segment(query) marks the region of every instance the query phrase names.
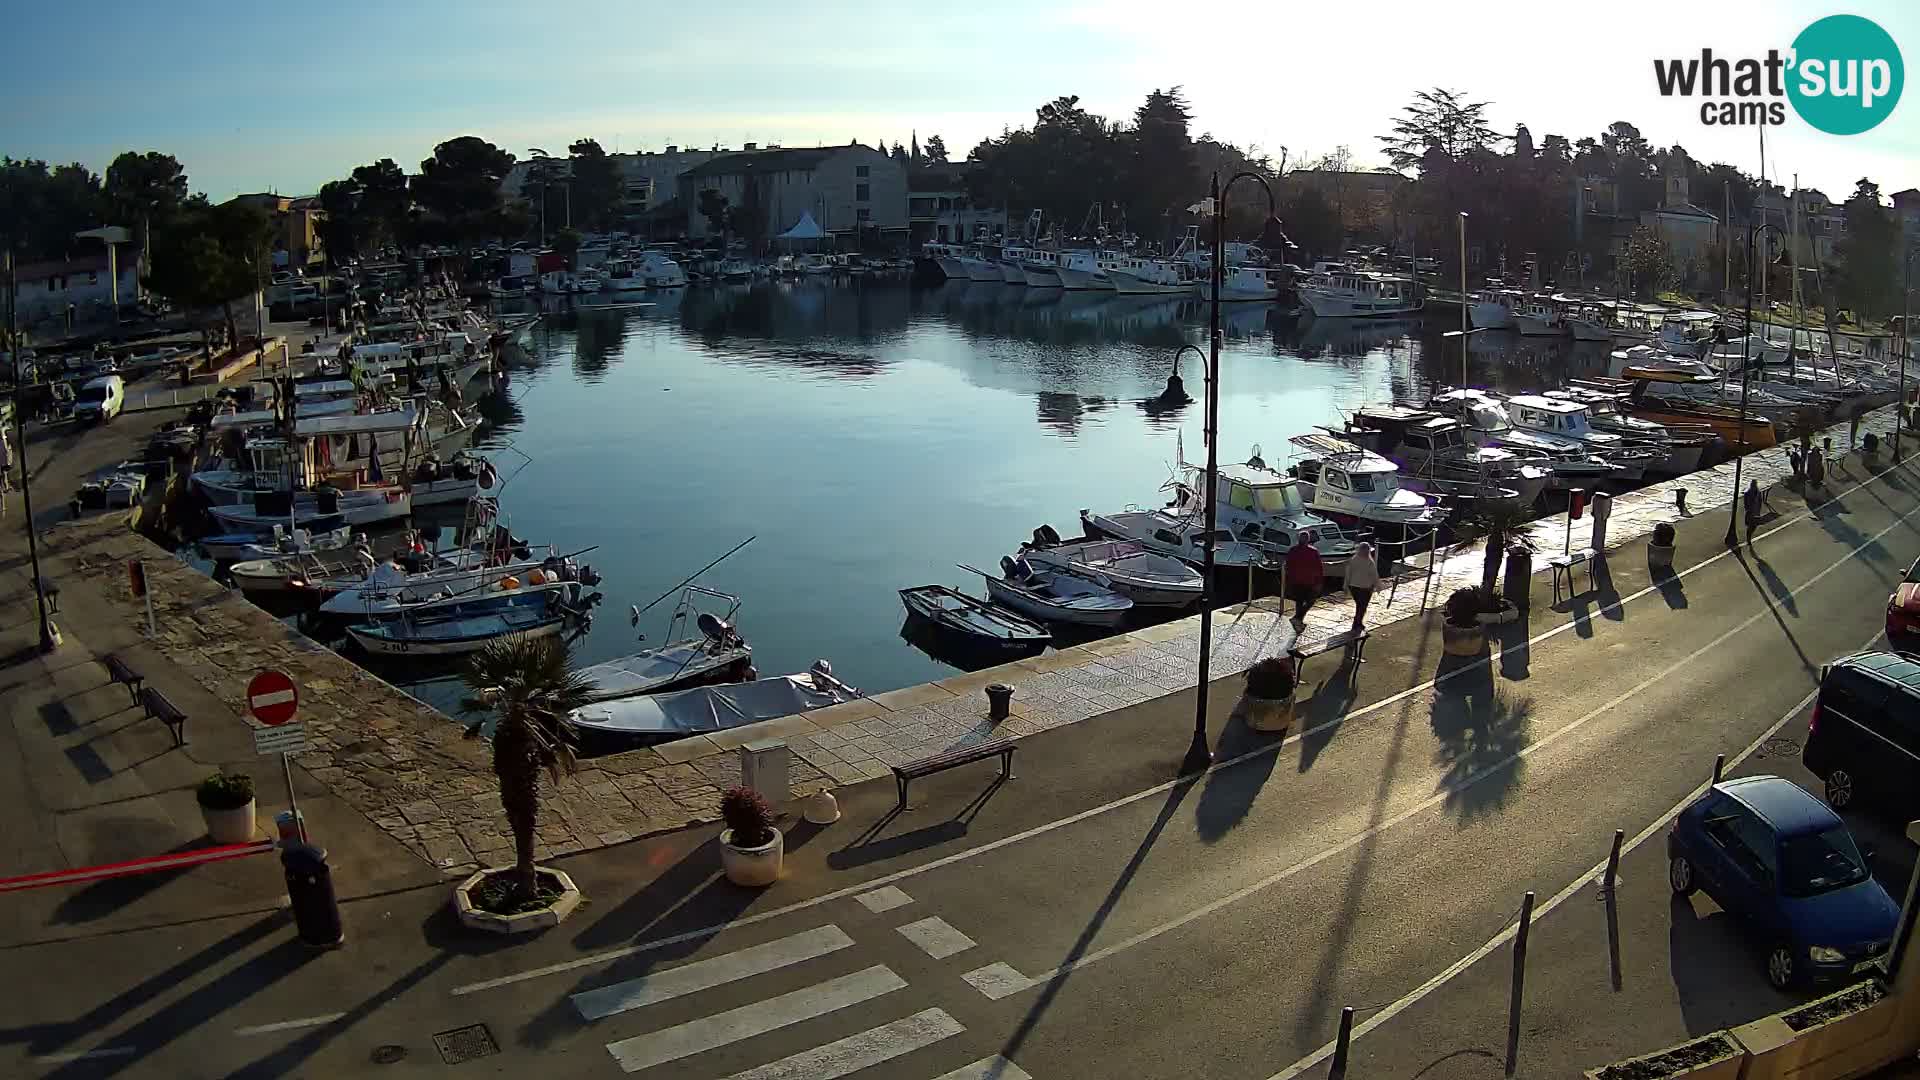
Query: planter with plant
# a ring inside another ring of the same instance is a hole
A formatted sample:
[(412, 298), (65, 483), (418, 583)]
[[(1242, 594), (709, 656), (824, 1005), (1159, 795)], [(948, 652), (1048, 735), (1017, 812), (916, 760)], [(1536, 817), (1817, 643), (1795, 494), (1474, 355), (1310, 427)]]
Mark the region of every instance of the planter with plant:
[(1717, 1031), (1677, 1046), (1585, 1071), (1586, 1080), (1677, 1080), (1684, 1077), (1690, 1080), (1736, 1080), (1747, 1060), (1743, 1047), (1725, 1031)]
[[(506, 933), (539, 929), (559, 923), (582, 901), (580, 892), (563, 872), (536, 865), (536, 832), (544, 777), (556, 783), (573, 770), (575, 760), (566, 715), (587, 703), (596, 686), (572, 670), (567, 648), (555, 640), (514, 636), (498, 640), (474, 656), (462, 674), (471, 696), (462, 703), (468, 713), (493, 713), (492, 762), (515, 849), (514, 866), (481, 869), (455, 889), (454, 904), (462, 922), (474, 928)], [(486, 723), (483, 719), (467, 728), (468, 737), (480, 737)]]
[(737, 786), (726, 791), (722, 797), (721, 812), (726, 826), (719, 837), (724, 874), (735, 885), (754, 887), (769, 885), (779, 878), (783, 865), (783, 837), (775, 825), (772, 808), (758, 792), (745, 786)]
[(1503, 599), (1499, 591), (1503, 561), (1511, 549), (1531, 550), (1531, 542), (1524, 530), (1531, 519), (1531, 509), (1506, 500), (1490, 500), (1479, 503), (1466, 520), (1485, 529), (1482, 578), (1479, 588), (1480, 609), (1475, 614), (1475, 621), (1482, 625), (1497, 625), (1514, 621), (1520, 616), (1517, 606)]
[(1256, 661), (1246, 672), (1242, 706), (1245, 722), (1249, 728), (1259, 731), (1280, 731), (1290, 727), (1293, 714), (1293, 696), (1296, 685), (1294, 666), (1289, 658), (1275, 656)]
[(1650, 571), (1658, 572), (1670, 570), (1673, 563), (1676, 535), (1674, 525), (1669, 522), (1660, 522), (1655, 525), (1648, 547), (1648, 563)]
[(1490, 609), (1489, 596), (1480, 586), (1468, 586), (1455, 590), (1443, 604), (1443, 652), (1456, 656), (1477, 656), (1486, 648), (1485, 631), (1479, 617)]
[(254, 783), (251, 777), (243, 774), (220, 771), (209, 776), (198, 786), (197, 797), (210, 839), (217, 844), (245, 843), (254, 840), (256, 832)]
[(1749, 1053), (1746, 1076), (1810, 1076), (1817, 1070), (1795, 1071), (1817, 1061), (1819, 1076), (1859, 1076), (1912, 1047), (1901, 1020), (1898, 1001), (1879, 980), (1867, 980), (1815, 1000), (1737, 1027), (1731, 1033)]

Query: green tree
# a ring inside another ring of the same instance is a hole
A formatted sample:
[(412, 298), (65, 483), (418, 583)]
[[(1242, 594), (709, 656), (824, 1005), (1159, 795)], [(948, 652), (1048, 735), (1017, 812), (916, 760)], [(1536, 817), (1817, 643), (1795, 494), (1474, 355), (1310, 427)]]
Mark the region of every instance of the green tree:
[(1346, 230), (1337, 207), (1316, 187), (1303, 187), (1281, 206), (1281, 215), (1288, 237), (1300, 250), (1297, 257), (1279, 252), (1271, 252), (1270, 257), (1308, 265), (1312, 259), (1336, 252), (1344, 238)]
[(1395, 121), (1389, 134), (1378, 137), (1390, 161), (1397, 170), (1420, 168), (1430, 149), (1437, 149), (1440, 155), (1451, 161), (1457, 161), (1472, 152), (1489, 150), (1503, 138), (1490, 127), (1485, 118), (1486, 102), (1466, 102), (1459, 91), (1437, 88), (1416, 92), (1415, 98)]
[(181, 210), (189, 194), (188, 178), (178, 161), (171, 155), (151, 151), (143, 153), (128, 151), (116, 156), (105, 173), (103, 191), (111, 213), (126, 225), (138, 225), (142, 250), (151, 251), (154, 224), (165, 227)]
[(356, 220), (362, 231), (360, 237), (370, 247), (407, 243), (411, 221), (412, 199), (406, 174), (391, 158), (383, 158), (371, 164), (354, 168), (351, 177), (358, 214)]
[(1851, 309), (1861, 320), (1898, 313), (1900, 297), (1899, 264), (1897, 253), (1900, 230), (1891, 212), (1881, 201), (1878, 185), (1862, 177), (1842, 209), (1846, 233), (1836, 246), (1838, 269), (1837, 296), (1842, 305)]
[(183, 309), (205, 309), (218, 305), (222, 310), (230, 342), (239, 342), (232, 302), (261, 288), (267, 268), (272, 226), (264, 214), (246, 205), (232, 202), (212, 207), (192, 205), (158, 236), (145, 285), (149, 291), (166, 298)]
[(550, 245), (552, 250), (565, 258), (570, 266), (581, 245), (582, 237), (580, 232), (571, 228), (563, 228), (554, 235)]
[(617, 160), (608, 155), (594, 139), (578, 140), (569, 146), (574, 220), (598, 231), (609, 231), (622, 220), (624, 207), (624, 182)]
[(1201, 187), (1190, 130), (1191, 111), (1180, 86), (1152, 90), (1136, 110), (1132, 130), (1123, 135), (1128, 197), (1122, 201), (1127, 206), (1130, 220), (1149, 222), (1193, 202)]
[(421, 161), (420, 172), (408, 186), (414, 202), (426, 213), (436, 218), (459, 243), (482, 238), (497, 222), (501, 199), (501, 184), (513, 165), (514, 155), (477, 136), (463, 136), (437, 144), (433, 156)]
[(942, 135), (930, 135), (923, 148), (923, 154), (925, 162), (930, 165), (944, 165), (949, 163), (948, 151)]
[(50, 168), (44, 160), (0, 158), (0, 234), (18, 243), (18, 255), (25, 259), (60, 259), (78, 251), (86, 241), (76, 240), (73, 233), (103, 225), (107, 206), (99, 177), (77, 162)]
[(357, 255), (363, 228), (361, 221), (357, 186), (350, 180), (336, 180), (323, 184), (316, 196), (324, 216), (318, 226), (324, 247), (332, 263)]
[(1640, 226), (1635, 228), (1628, 245), (1619, 260), (1617, 268), (1621, 273), (1627, 275), (1636, 296), (1647, 298), (1671, 286), (1675, 278), (1676, 268), (1668, 245), (1656, 230), (1648, 226)]
[(728, 210), (728, 199), (716, 189), (706, 188), (700, 190), (697, 197), (697, 210), (707, 220), (710, 231), (717, 236), (724, 236), (729, 219)]
[(542, 774), (556, 784), (574, 768), (575, 758), (566, 716), (587, 703), (596, 685), (572, 669), (567, 649), (552, 639), (514, 635), (492, 643), (474, 657), (463, 671), (463, 682), (472, 696), (462, 704), (469, 712), (491, 710), (496, 720), (491, 742), (493, 769), (498, 781), (501, 801), (515, 844), (517, 891), (522, 898), (536, 895), (535, 839), (542, 795)]

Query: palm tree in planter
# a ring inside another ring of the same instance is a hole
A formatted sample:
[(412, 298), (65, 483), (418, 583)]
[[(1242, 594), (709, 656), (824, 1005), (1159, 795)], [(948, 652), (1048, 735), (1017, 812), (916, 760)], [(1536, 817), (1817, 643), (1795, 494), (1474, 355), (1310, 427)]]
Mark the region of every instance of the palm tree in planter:
[[(572, 737), (565, 719), (570, 712), (587, 704), (597, 685), (571, 669), (569, 650), (555, 639), (515, 635), (495, 641), (473, 657), (463, 672), (464, 683), (473, 696), (462, 703), (468, 712), (493, 710), (492, 765), (500, 786), (502, 806), (514, 837), (516, 860), (512, 873), (514, 898), (523, 903), (536, 898), (535, 834), (541, 799), (543, 773), (557, 784), (576, 765)], [(477, 734), (477, 724), (468, 733)]]
[(1499, 617), (1488, 621), (1509, 621), (1518, 614), (1513, 603), (1501, 596), (1499, 587), (1502, 567), (1510, 546), (1530, 547), (1524, 529), (1534, 519), (1530, 508), (1507, 499), (1482, 499), (1466, 514), (1466, 521), (1485, 529), (1484, 554), (1482, 578), (1477, 596), (1486, 606), (1484, 614)]

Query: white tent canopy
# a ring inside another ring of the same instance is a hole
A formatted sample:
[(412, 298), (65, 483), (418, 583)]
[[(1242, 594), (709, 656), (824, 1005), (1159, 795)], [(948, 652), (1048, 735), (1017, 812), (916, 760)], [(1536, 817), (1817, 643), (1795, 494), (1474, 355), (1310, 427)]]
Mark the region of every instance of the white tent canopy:
[(826, 235), (809, 211), (804, 211), (801, 219), (790, 229), (778, 235), (777, 239), (786, 240), (816, 240), (823, 239)]

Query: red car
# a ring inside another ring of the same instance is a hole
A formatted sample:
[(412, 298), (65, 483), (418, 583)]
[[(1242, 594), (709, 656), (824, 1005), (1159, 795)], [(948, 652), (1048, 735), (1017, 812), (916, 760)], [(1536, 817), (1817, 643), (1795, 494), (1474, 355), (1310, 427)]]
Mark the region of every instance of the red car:
[(1890, 641), (1904, 637), (1920, 637), (1920, 559), (1909, 569), (1889, 600), (1886, 619), (1886, 631)]

